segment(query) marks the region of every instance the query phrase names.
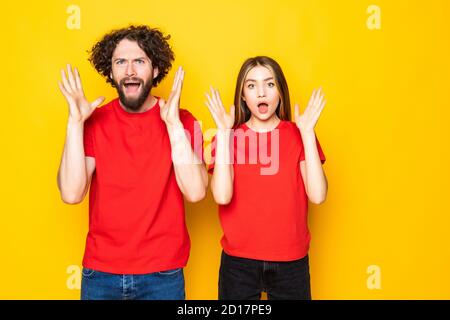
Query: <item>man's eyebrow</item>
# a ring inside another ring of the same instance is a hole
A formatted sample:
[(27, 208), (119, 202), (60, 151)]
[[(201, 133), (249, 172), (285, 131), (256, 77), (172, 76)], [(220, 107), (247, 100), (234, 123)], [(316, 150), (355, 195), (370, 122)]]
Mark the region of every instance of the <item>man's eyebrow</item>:
[[(252, 81), (252, 82), (256, 82), (258, 80), (252, 79), (249, 79), (245, 80), (245, 82)], [(263, 80), (264, 81), (273, 80), (273, 77), (270, 77)]]
[[(134, 60), (149, 60), (149, 58), (145, 57), (140, 57), (133, 59)], [(113, 58), (113, 61), (122, 60), (127, 60), (127, 59), (119, 57), (115, 58)]]

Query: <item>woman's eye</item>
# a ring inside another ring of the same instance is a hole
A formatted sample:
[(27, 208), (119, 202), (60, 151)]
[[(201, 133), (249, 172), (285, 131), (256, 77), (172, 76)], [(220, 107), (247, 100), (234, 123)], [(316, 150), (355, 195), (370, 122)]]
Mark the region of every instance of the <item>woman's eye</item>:
[(274, 87), (275, 85), (275, 84), (271, 82), (269, 83), (268, 84), (269, 87)]
[(251, 89), (254, 88), (254, 84), (249, 84), (247, 87)]

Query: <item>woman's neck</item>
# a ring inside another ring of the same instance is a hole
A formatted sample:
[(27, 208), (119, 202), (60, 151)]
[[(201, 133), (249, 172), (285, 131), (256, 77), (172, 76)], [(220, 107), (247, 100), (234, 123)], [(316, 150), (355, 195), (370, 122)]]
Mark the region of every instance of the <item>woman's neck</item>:
[(276, 128), (280, 122), (281, 121), (276, 114), (275, 112), (274, 115), (270, 118), (266, 120), (261, 120), (256, 117), (252, 115), (248, 121), (246, 123), (247, 126), (251, 129), (255, 131), (260, 132), (270, 131)]

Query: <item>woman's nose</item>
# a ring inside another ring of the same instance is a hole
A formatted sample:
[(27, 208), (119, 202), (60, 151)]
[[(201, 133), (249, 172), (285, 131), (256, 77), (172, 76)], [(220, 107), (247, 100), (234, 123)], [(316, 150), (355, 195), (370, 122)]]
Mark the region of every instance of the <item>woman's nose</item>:
[(265, 91), (264, 87), (258, 87), (258, 97), (265, 97)]

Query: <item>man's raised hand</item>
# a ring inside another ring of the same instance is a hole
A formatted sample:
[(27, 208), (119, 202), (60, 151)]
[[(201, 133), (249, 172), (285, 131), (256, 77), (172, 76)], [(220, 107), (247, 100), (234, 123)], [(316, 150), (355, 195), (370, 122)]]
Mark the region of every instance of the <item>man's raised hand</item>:
[(78, 122), (82, 122), (86, 121), (97, 107), (104, 101), (104, 97), (100, 97), (93, 101), (94, 102), (89, 102), (86, 98), (84, 94), (80, 77), (77, 67), (72, 72), (72, 68), (69, 63), (67, 66), (67, 77), (65, 71), (61, 69), (61, 75), (62, 81), (58, 81), (58, 85), (68, 104), (69, 108), (69, 121)]

